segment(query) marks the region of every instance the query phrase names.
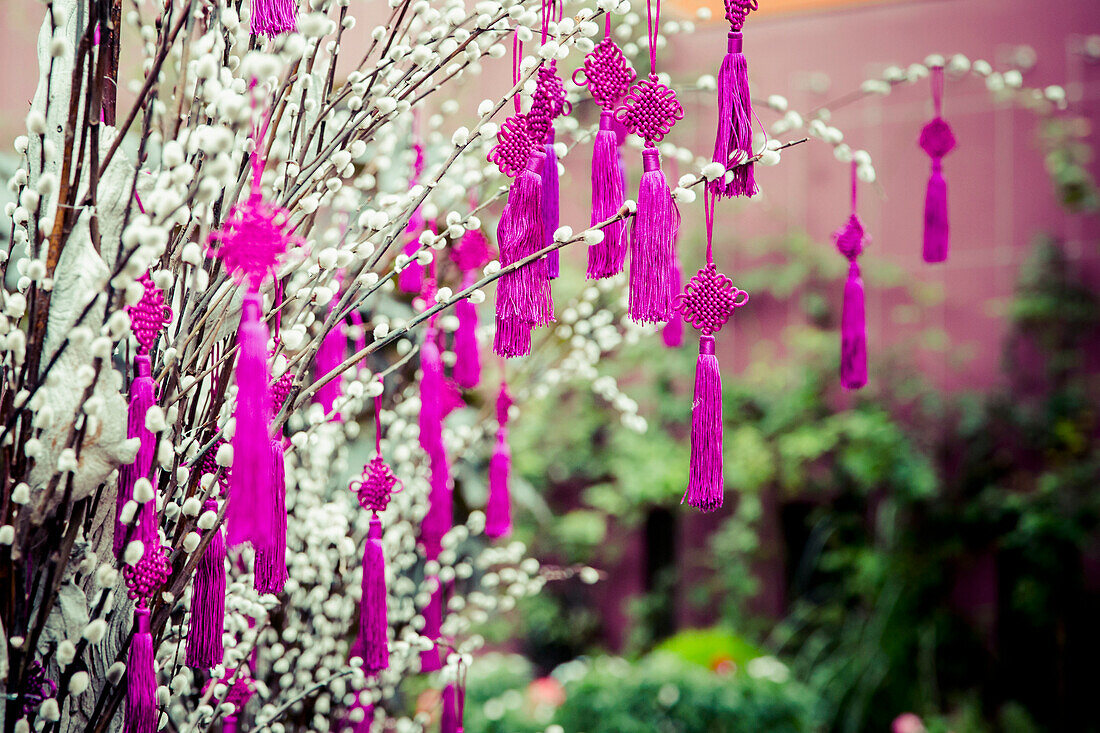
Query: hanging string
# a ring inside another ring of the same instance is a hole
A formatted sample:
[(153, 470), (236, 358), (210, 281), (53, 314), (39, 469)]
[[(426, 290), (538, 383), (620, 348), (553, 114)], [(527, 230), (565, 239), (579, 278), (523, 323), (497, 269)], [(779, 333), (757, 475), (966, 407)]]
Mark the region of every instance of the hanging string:
[(934, 106), (935, 117), (942, 117), (942, 102), (945, 82), (944, 75), (944, 69), (941, 65), (931, 68), (931, 83)]
[(712, 241), (714, 219), (715, 205), (714, 195), (709, 187), (706, 187), (704, 191), (704, 201), (707, 245), (706, 248), (706, 261), (708, 265), (713, 264)]
[(376, 455), (381, 456), (381, 439), (382, 435), (381, 418), (381, 398), (384, 391), (384, 376), (379, 374), (378, 380), (382, 388), (374, 398), (375, 418), (376, 436), (375, 434)]
[(660, 0), (656, 0), (656, 8), (654, 12), (653, 4), (653, 0), (647, 0), (647, 9), (648, 35), (651, 76), (655, 75), (656, 60), (657, 38), (659, 31), (660, 11)]
[[(522, 43), (519, 38), (518, 33), (514, 32), (513, 35), (513, 86), (518, 85), (520, 77), (520, 64), (522, 52)], [(518, 92), (513, 98), (515, 110), (517, 114), (521, 113), (521, 96)]]
[(604, 36), (605, 38), (610, 37), (611, 31), (611, 24), (612, 14), (609, 12), (605, 12), (605, 19)]
[(542, 17), (541, 20), (541, 42), (545, 45), (548, 39), (550, 19), (553, 11), (553, 0), (543, 0), (541, 8)]
[(851, 212), (854, 216), (857, 211), (857, 186), (858, 182), (857, 169), (857, 163), (854, 159), (851, 163)]

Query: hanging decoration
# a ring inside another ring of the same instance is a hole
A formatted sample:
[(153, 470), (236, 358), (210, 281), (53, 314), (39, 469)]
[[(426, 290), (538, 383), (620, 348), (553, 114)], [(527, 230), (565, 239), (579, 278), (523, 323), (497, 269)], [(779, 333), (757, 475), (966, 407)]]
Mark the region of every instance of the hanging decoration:
[(919, 142), (920, 146), (931, 158), (931, 171), (926, 190), (923, 241), (923, 260), (928, 263), (936, 263), (946, 261), (949, 251), (949, 224), (946, 180), (943, 174), (942, 159), (956, 147), (956, 140), (950, 125), (942, 118), (942, 105), (944, 89), (944, 66), (937, 66), (931, 68), (931, 83), (935, 117), (926, 124), (921, 133)]
[(136, 564), (123, 566), (123, 574), (130, 598), (134, 603), (134, 633), (131, 641), (127, 664), (126, 703), (124, 727), (125, 733), (154, 733), (157, 729), (157, 682), (154, 651), (150, 623), (150, 602), (163, 586), (172, 572), (168, 559), (169, 548), (162, 546), (157, 535), (155, 514), (152, 526), (138, 526), (143, 535), (144, 553)]
[(237, 392), (233, 440), (233, 464), (228, 512), (227, 541), (230, 548), (249, 541), (258, 548), (269, 542), (272, 530), (271, 513), (256, 508), (272, 505), (274, 484), (269, 431), (271, 400), (267, 343), (270, 335), (262, 314), (261, 284), (274, 270), (288, 246), (301, 242), (292, 233), (288, 211), (264, 200), (261, 186), (263, 163), (257, 152), (264, 134), (253, 134), (255, 146), (251, 154), (252, 176), (250, 195), (246, 201), (233, 206), (222, 228), (209, 236), (213, 252), (245, 289), (237, 338), (238, 351), (236, 369)]
[[(270, 442), (271, 468), (273, 477), (271, 511), (271, 530), (263, 544), (255, 547), (254, 586), (259, 593), (270, 594), (281, 593), (289, 576), (286, 564), (287, 535), (285, 441), (281, 434), (274, 434)], [(279, 414), (294, 385), (293, 373), (286, 372), (271, 384), (272, 414)]]
[[(327, 374), (341, 365), (345, 357), (347, 349), (347, 332), (344, 319), (338, 319), (323, 338), (315, 356), (315, 374), (318, 378)], [(341, 415), (335, 411), (335, 404), (343, 394), (341, 377), (337, 377), (324, 384), (314, 395), (314, 402), (320, 404), (326, 416), (332, 421), (342, 422)], [(339, 304), (340, 295), (338, 290), (330, 301), (326, 320), (332, 316)], [(334, 278), (334, 283), (337, 289), (341, 286), (343, 272), (339, 271)]]
[(840, 379), (845, 389), (859, 389), (867, 383), (867, 349), (864, 288), (857, 260), (869, 240), (857, 215), (857, 164), (854, 160), (851, 165), (851, 213), (847, 223), (834, 234), (836, 245), (841, 254), (849, 260), (849, 271), (844, 291), (841, 327)]
[[(626, 175), (621, 153), (619, 136), (615, 128), (614, 111), (628, 91), (637, 76), (620, 48), (611, 37), (611, 13), (605, 13), (604, 38), (585, 57), (583, 66), (573, 73), (574, 84), (586, 87), (601, 110), (599, 129), (594, 139), (591, 169), (591, 226), (615, 217), (625, 201)], [(588, 248), (587, 279), (599, 279), (613, 276), (621, 272), (625, 262), (627, 248), (625, 220), (617, 220), (603, 229), (604, 239)]]
[(648, 33), (650, 64), (650, 76), (632, 85), (626, 98), (614, 115), (630, 132), (643, 138), (643, 174), (640, 182), (636, 214), (631, 235), (628, 313), (636, 323), (657, 323), (669, 320), (673, 295), (672, 277), (673, 249), (680, 216), (660, 166), (660, 156), (656, 145), (685, 114), (672, 89), (659, 82), (656, 72), (656, 50), (660, 16), (660, 0), (647, 0)]
[[(545, 129), (544, 111), (534, 107), (529, 115), (520, 112), (520, 97), (515, 96), (515, 113), (505, 121), (497, 135), (497, 141), (487, 158), (496, 164), (503, 174), (513, 178), (508, 197), (497, 228), (497, 236), (501, 265), (507, 267), (539, 251), (545, 244), (542, 204), (542, 172), (546, 157), (539, 147), (534, 130)], [(530, 353), (532, 328), (550, 323), (553, 319), (553, 308), (546, 259), (540, 258), (502, 276), (498, 281), (494, 353), (504, 357), (524, 356)], [(513, 35), (513, 81), (519, 83), (521, 50), (518, 36)]]
[[(473, 389), (480, 383), (481, 367), (479, 346), (477, 338), (478, 320), (477, 307), (468, 297), (455, 304), (455, 314), (459, 324), (454, 337), (454, 350), (456, 357), (453, 374), (456, 384), (463, 389)], [(480, 229), (468, 229), (453, 249), (452, 256), (462, 274), (461, 289), (465, 290), (476, 282), (481, 269), (491, 256), (491, 249), (487, 239)]]
[[(156, 385), (151, 375), (152, 370), (150, 353), (157, 336), (172, 321), (172, 311), (164, 302), (164, 294), (153, 282), (146, 272), (138, 281), (143, 286), (143, 294), (140, 300), (128, 309), (137, 346), (134, 361), (137, 373), (130, 386), (127, 438), (139, 438), (139, 449), (133, 462), (120, 467), (113, 546), (116, 557), (120, 557), (132, 535), (133, 521), (129, 525), (121, 521), (124, 507), (133, 497), (134, 483), (141, 477), (149, 478), (156, 450), (156, 436), (146, 427), (146, 417), (149, 409), (156, 404)], [(155, 522), (155, 507), (145, 501), (141, 510), (145, 514), (140, 521)]]
[[(425, 560), (437, 560), (442, 550), (442, 538), (453, 526), (453, 498), (450, 467), (443, 439), (443, 420), (453, 407), (453, 397), (444, 376), (434, 316), (429, 322), (421, 348), (421, 358), (419, 436), (421, 446), (428, 458), (430, 482), (429, 506), (421, 525), (421, 541), (425, 549)], [(426, 621), (423, 635), (433, 639), (438, 637), (443, 614), (442, 589), (437, 578), (433, 578), (436, 584), (427, 608), (423, 612)], [(421, 672), (435, 671), (440, 668), (439, 651), (434, 647), (421, 653)], [(434, 270), (426, 281), (423, 299), (426, 304), (432, 303), (435, 293)]]
[(485, 535), (494, 539), (510, 535), (512, 527), (510, 491), (509, 487), (511, 460), (507, 426), (509, 417), (509, 410), (513, 402), (508, 391), (506, 382), (502, 380), (496, 404), (498, 426), (496, 446), (490, 459), (489, 470)]
[(456, 672), (456, 676), (454, 682), (448, 682), (442, 693), (442, 711), (440, 727), (440, 733), (462, 733), (463, 729), (464, 712), (466, 689), (466, 668), (460, 660)]
[[(541, 145), (545, 158), (541, 175), (542, 185), (543, 246), (551, 245), (560, 221), (559, 183), (558, 162), (555, 147), (555, 134), (553, 123), (556, 118), (571, 111), (571, 106), (567, 100), (565, 87), (557, 72), (556, 60), (552, 59), (538, 69), (536, 86), (528, 118), (529, 128), (537, 146)], [(541, 42), (544, 46), (549, 38), (549, 25), (552, 19), (560, 20), (562, 10), (560, 0), (542, 0)], [(560, 272), (559, 250), (555, 249), (547, 254), (545, 258), (548, 279), (556, 279)]]
[[(237, 733), (239, 719), (243, 714), (246, 706), (255, 692), (255, 683), (249, 676), (245, 667), (237, 668), (235, 673), (231, 674), (233, 679), (223, 701), (230, 706), (230, 712), (227, 712), (223, 720), (222, 733)], [(212, 678), (207, 683), (207, 687), (220, 681)], [(204, 685), (204, 694), (207, 689)]]
[(723, 468), (723, 430), (721, 381), (714, 336), (727, 322), (735, 309), (747, 304), (748, 293), (735, 287), (730, 278), (718, 271), (713, 256), (714, 197), (708, 188), (704, 193), (707, 238), (706, 263), (691, 279), (682, 293), (676, 296), (674, 306), (684, 320), (700, 331), (700, 336), (692, 412), (691, 453), (688, 486), (681, 501), (707, 512), (714, 511), (722, 506), (724, 489)]
[(718, 78), (718, 119), (713, 161), (720, 163), (727, 169), (725, 175), (707, 184), (718, 198), (755, 195), (758, 191), (754, 178), (753, 163), (740, 164), (752, 156), (752, 120), (754, 115), (751, 102), (747, 73), (747, 65), (743, 50), (742, 27), (749, 13), (757, 9), (757, 0), (724, 0), (725, 16), (730, 25), (727, 41), (727, 53), (723, 59)]
[[(221, 527), (205, 531), (213, 534), (201, 557), (195, 572), (186, 645), (186, 665), (194, 669), (208, 670), (223, 662), (223, 640), (226, 588), (226, 552), (224, 534)], [(204, 504), (204, 510), (217, 513), (218, 501), (210, 497)]]
[(297, 5), (295, 0), (251, 0), (250, 9), (250, 27), (252, 35), (264, 35), (271, 38), (287, 33), (297, 32)]
[[(417, 294), (421, 292), (423, 285), (423, 266), (415, 258), (420, 248), (419, 238), (427, 225), (420, 207), (416, 207), (406, 226), (405, 235), (407, 240), (402, 253), (410, 259), (398, 275), (398, 287), (402, 292)], [(424, 150), (419, 131), (419, 112), (414, 110), (412, 131), (414, 156), (413, 173), (409, 182), (410, 189), (419, 184), (425, 165)]]
[[(357, 639), (350, 654), (362, 659), (364, 672), (374, 674), (389, 666), (387, 605), (385, 574), (385, 559), (382, 543), (382, 527), (379, 514), (385, 510), (392, 494), (400, 492), (404, 487), (383, 458), (381, 443), (381, 390), (375, 395), (375, 455), (364, 467), (360, 477), (349, 484), (349, 489), (356, 493), (359, 502), (363, 509), (372, 512), (368, 536), (364, 546), (362, 589)], [(384, 382), (379, 376), (379, 384)]]

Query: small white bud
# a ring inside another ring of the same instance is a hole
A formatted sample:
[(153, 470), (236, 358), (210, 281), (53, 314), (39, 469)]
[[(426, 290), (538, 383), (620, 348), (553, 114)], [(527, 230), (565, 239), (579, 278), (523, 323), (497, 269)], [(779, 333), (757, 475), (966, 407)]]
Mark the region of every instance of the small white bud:
[(103, 619), (95, 619), (86, 626), (82, 633), (82, 637), (90, 643), (94, 645), (100, 643), (105, 637), (107, 630), (107, 622)]

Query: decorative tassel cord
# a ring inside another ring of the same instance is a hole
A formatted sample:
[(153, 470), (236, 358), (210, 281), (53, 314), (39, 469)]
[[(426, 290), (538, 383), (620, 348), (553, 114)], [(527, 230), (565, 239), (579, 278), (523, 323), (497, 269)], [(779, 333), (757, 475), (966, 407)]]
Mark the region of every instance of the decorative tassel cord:
[(150, 632), (149, 609), (139, 606), (134, 610), (135, 632), (131, 642), (126, 670), (127, 674), (127, 684), (126, 713), (124, 723), (124, 733), (155, 733), (157, 713), (156, 700), (156, 675), (154, 661), (153, 639)]
[(725, 0), (725, 15), (731, 27), (727, 37), (727, 52), (723, 59), (717, 79), (717, 128), (712, 159), (727, 168), (726, 174), (710, 183), (708, 187), (717, 198), (743, 196), (750, 197), (758, 193), (752, 163), (730, 169), (730, 164), (740, 157), (749, 158), (752, 154), (752, 122), (754, 118), (747, 75), (747, 64), (743, 51), (742, 28), (749, 12), (757, 8), (757, 0)]
[(922, 253), (925, 263), (935, 263), (946, 261), (949, 250), (949, 227), (947, 185), (943, 172), (942, 159), (955, 148), (956, 142), (952, 129), (942, 116), (942, 103), (944, 88), (944, 70), (942, 66), (931, 68), (931, 80), (934, 108), (934, 118), (923, 128), (919, 142), (920, 146), (931, 158), (931, 172), (926, 189)]
[(658, 323), (668, 321), (671, 313), (674, 242), (680, 222), (680, 216), (660, 166), (660, 156), (655, 147), (646, 147), (643, 151), (644, 170), (639, 187), (637, 213), (632, 230), (630, 246), (631, 263), (630, 267), (628, 312), (636, 323)]
[(258, 288), (251, 288), (244, 298), (238, 341), (236, 426), (233, 437), (233, 464), (231, 476), (227, 541), (230, 548), (251, 541), (254, 547), (261, 547), (268, 543), (273, 531), (271, 510), (258, 512), (256, 508), (271, 507), (274, 480), (270, 446), (269, 426), (271, 402), (269, 389), (270, 377), (267, 359), (268, 330), (262, 318)]
[(867, 342), (865, 318), (864, 289), (859, 267), (856, 260), (863, 250), (866, 237), (863, 227), (856, 213), (857, 203), (857, 163), (853, 161), (851, 167), (851, 213), (848, 221), (835, 235), (837, 249), (850, 261), (849, 272), (844, 291), (841, 324), (840, 376), (843, 387), (852, 390), (861, 388), (867, 383)]
[[(206, 531), (214, 533), (201, 557), (195, 572), (186, 648), (186, 665), (195, 669), (210, 669), (223, 661), (223, 648), (222, 637), (224, 622), (226, 587), (226, 551), (223, 531), (219, 529)], [(217, 512), (218, 502), (210, 498), (204, 505), (205, 510)]]

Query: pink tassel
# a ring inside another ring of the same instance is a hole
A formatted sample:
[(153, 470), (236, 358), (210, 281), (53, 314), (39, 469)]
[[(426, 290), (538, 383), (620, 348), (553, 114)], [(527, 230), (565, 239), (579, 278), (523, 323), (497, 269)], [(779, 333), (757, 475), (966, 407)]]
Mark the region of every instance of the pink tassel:
[(431, 490), (429, 498), (429, 508), (422, 523), (422, 540), (428, 552), (429, 559), (433, 559), (441, 549), (441, 541), (444, 534), (451, 529), (453, 522), (453, 512), (450, 482), (450, 469), (442, 436), (442, 425), (446, 407), (447, 386), (444, 380), (442, 362), (436, 340), (434, 329), (429, 329), (421, 349), (421, 380), (420, 391), (421, 407), (419, 419), (420, 443), (429, 460)]
[(944, 88), (944, 70), (942, 66), (931, 69), (931, 78), (935, 116), (922, 130), (919, 142), (920, 146), (932, 159), (932, 168), (926, 191), (924, 222), (923, 257), (926, 263), (944, 262), (947, 258), (949, 249), (949, 224), (946, 180), (943, 175), (942, 159), (956, 147), (956, 140), (950, 125), (942, 118), (942, 100)]
[(866, 237), (864, 228), (856, 213), (857, 205), (857, 164), (854, 160), (851, 165), (851, 214), (845, 225), (834, 234), (837, 249), (850, 263), (848, 278), (845, 286), (841, 325), (842, 334), (841, 345), (840, 376), (842, 385), (847, 389), (859, 389), (867, 383), (868, 373), (864, 297), (864, 289), (859, 267), (856, 260), (863, 250)]
[[(418, 294), (423, 290), (424, 267), (413, 259), (398, 275), (398, 287), (402, 292)], [(413, 258), (420, 248), (419, 237), (426, 227), (425, 219), (419, 207), (411, 215), (405, 231), (408, 241), (405, 246), (403, 252), (406, 256)], [(413, 129), (414, 143), (413, 148), (415, 155), (412, 176), (410, 180), (410, 188), (416, 185), (423, 173), (425, 162), (423, 147), (419, 140), (419, 115), (414, 113)]]
[[(548, 134), (548, 138), (544, 148), (545, 159), (542, 175), (542, 203), (544, 246), (553, 244), (553, 237), (559, 226), (559, 181), (558, 162), (554, 145), (555, 135), (552, 126)], [(546, 255), (546, 268), (548, 278), (555, 279), (559, 277), (560, 271), (560, 263), (559, 250), (556, 249)]]
[[(413, 258), (398, 275), (398, 288), (403, 292), (417, 294), (423, 289), (423, 266), (414, 259), (420, 248), (419, 235), (424, 229), (423, 219), (418, 210), (410, 220), (409, 227), (406, 234), (411, 234), (411, 238), (404, 247), (403, 252), (406, 256)], [(418, 227), (415, 232), (411, 231), (414, 222), (418, 222)]]
[(236, 371), (238, 389), (235, 416), (236, 425), (232, 441), (233, 457), (227, 523), (227, 541), (230, 548), (251, 541), (254, 547), (263, 547), (272, 535), (271, 510), (258, 512), (258, 508), (271, 506), (274, 480), (270, 447), (269, 427), (271, 400), (269, 389), (270, 377), (267, 356), (268, 330), (261, 317), (261, 306), (258, 292), (254, 289), (245, 294), (238, 336), (239, 350)]
[[(434, 640), (440, 638), (442, 619), (442, 588), (437, 578), (434, 578), (435, 588), (432, 593), (428, 605), (422, 612), (426, 622), (421, 636)], [(428, 673), (436, 671), (442, 668), (438, 646), (434, 646), (430, 649), (421, 652), (421, 673)]]
[[(684, 327), (682, 319), (673, 317), (662, 327), (662, 341), (667, 348), (678, 348), (683, 345), (683, 339)], [(681, 266), (678, 258), (674, 253), (673, 264), (673, 276), (672, 280), (677, 292), (680, 292), (683, 288), (683, 280)]]
[[(335, 323), (333, 328), (326, 334), (315, 356), (315, 372), (317, 376), (325, 375), (342, 364), (346, 354), (347, 346), (346, 328), (344, 323), (342, 319)], [(339, 413), (334, 413), (335, 404), (342, 394), (341, 378), (331, 380), (315, 393), (314, 401), (322, 406), (326, 415), (331, 415), (330, 420), (341, 423), (342, 419)]]
[[(459, 387), (470, 389), (477, 387), (480, 381), (481, 371), (479, 348), (477, 337), (478, 321), (477, 306), (468, 299), (464, 299), (454, 306), (458, 324), (454, 339), (454, 348), (456, 359), (454, 370), (454, 378)], [(476, 275), (472, 272), (466, 272), (463, 278), (463, 290), (476, 282)]]
[[(553, 316), (545, 260), (538, 260), (501, 277), (498, 282), (494, 352), (503, 357), (523, 356), (530, 353), (532, 327), (552, 322)], [(545, 156), (540, 152), (531, 156), (526, 167), (514, 180), (509, 192), (509, 198), (498, 224), (497, 232), (502, 266), (508, 266), (544, 247), (543, 225), (541, 211), (541, 180), (539, 173)]]
[(272, 38), (282, 34), (296, 31), (297, 6), (294, 0), (251, 0), (251, 34), (256, 35), (265, 35)]
[(924, 220), (923, 258), (926, 263), (936, 263), (946, 261), (949, 249), (949, 222), (947, 210), (947, 192), (946, 181), (942, 173), (942, 161), (936, 158), (932, 163), (932, 171), (927, 185), (926, 194)]
[[(742, 35), (740, 30), (731, 30), (728, 35), (727, 55), (723, 59), (718, 78), (718, 124), (712, 161), (722, 163), (727, 169), (743, 157), (748, 159), (752, 154), (752, 134), (751, 123), (753, 115), (749, 90), (746, 59), (742, 52)], [(740, 165), (708, 184), (718, 198), (755, 195), (758, 191), (754, 178), (753, 164)]]
[(359, 619), (359, 636), (353, 654), (362, 657), (364, 671), (369, 674), (376, 673), (389, 667), (387, 605), (384, 555), (381, 541), (382, 531), (380, 519), (375, 515), (371, 518), (368, 538), (364, 548), (363, 563), (362, 595)]
[[(599, 130), (595, 138), (591, 168), (592, 207), (591, 224), (595, 225), (614, 216), (622, 206), (625, 198), (626, 179), (618, 138), (612, 127), (614, 118), (611, 112), (605, 110), (601, 114)], [(621, 272), (625, 261), (627, 246), (625, 221), (619, 220), (603, 228), (604, 240), (589, 247), (587, 279), (597, 279), (611, 277)]]
[[(226, 587), (226, 550), (223, 532), (219, 529), (215, 532), (198, 563), (195, 574), (186, 647), (186, 665), (194, 669), (207, 670), (223, 662), (223, 648), (222, 637), (224, 622)], [(217, 512), (217, 500), (210, 499), (205, 502), (205, 510)]]
[(156, 679), (153, 644), (150, 628), (149, 609), (138, 606), (134, 612), (136, 629), (131, 642), (126, 670), (127, 676), (127, 692), (124, 728), (125, 733), (156, 733), (157, 728)]
[(508, 411), (512, 403), (506, 384), (502, 382), (496, 405), (498, 423), (497, 444), (489, 463), (489, 485), (486, 509), (486, 525), (485, 534), (493, 539), (509, 535), (511, 531), (511, 505), (509, 483), (511, 456), (507, 438)]
[(282, 437), (271, 439), (270, 450), (273, 479), (271, 532), (268, 543), (256, 548), (254, 572), (254, 587), (260, 594), (278, 594), (283, 591), (288, 575), (286, 559), (287, 515), (285, 501), (286, 492), (285, 477), (285, 448)]
[(156, 450), (156, 436), (145, 427), (146, 413), (155, 403), (155, 384), (151, 376), (151, 363), (147, 354), (140, 354), (135, 357), (137, 375), (131, 383), (129, 401), (128, 438), (140, 438), (140, 447), (134, 461), (120, 468), (116, 510), (116, 520), (113, 547), (117, 558), (121, 556), (129, 540), (138, 539), (133, 531), (120, 521), (121, 513), (125, 504), (133, 498), (133, 488), (137, 478), (149, 476)]
[(456, 688), (453, 683), (448, 683), (444, 689), (442, 697), (443, 705), (441, 720), (440, 733), (460, 733), (462, 728), (458, 709)]
[(421, 407), (419, 415), (419, 441), (423, 450), (430, 456), (444, 452), (442, 437), (443, 406), (442, 401), (445, 389), (442, 360), (436, 339), (435, 328), (429, 328), (422, 343), (420, 364), (421, 372), (420, 393)]
[(867, 358), (867, 342), (865, 320), (864, 289), (859, 267), (854, 258), (850, 263), (849, 274), (845, 285), (842, 315), (842, 333), (840, 374), (843, 387), (847, 389), (858, 389), (866, 385), (868, 377)]
[(716, 510), (722, 506), (724, 485), (722, 459), (722, 445), (723, 441), (721, 379), (715, 348), (714, 337), (707, 335), (701, 335), (696, 371), (696, 377), (692, 412), (691, 453), (688, 487), (681, 501), (707, 512)]
[(660, 156), (655, 147), (646, 147), (643, 151), (644, 172), (641, 179), (635, 220), (630, 243), (631, 256), (628, 312), (635, 322), (665, 322), (670, 318), (673, 289), (673, 274), (674, 242), (680, 222), (680, 216), (660, 167)]

